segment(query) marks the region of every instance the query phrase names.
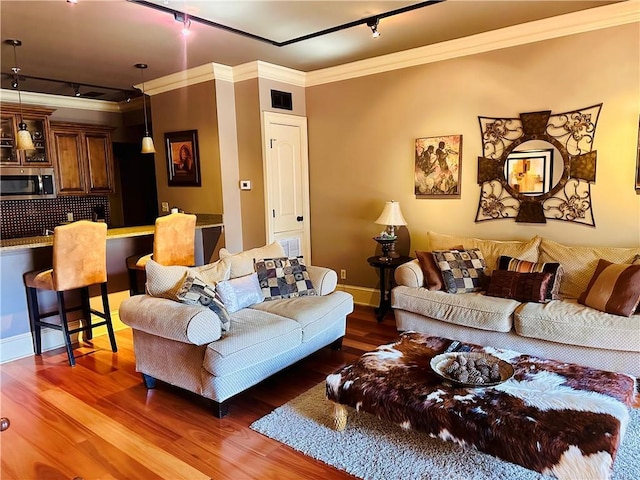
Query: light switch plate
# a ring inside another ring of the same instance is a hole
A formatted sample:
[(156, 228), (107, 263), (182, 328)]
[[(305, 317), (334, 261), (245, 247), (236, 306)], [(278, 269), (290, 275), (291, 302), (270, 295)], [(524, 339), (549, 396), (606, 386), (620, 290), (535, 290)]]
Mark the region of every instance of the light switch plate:
[(165, 212), (169, 212), (169, 203), (167, 202), (162, 202), (161, 205), (162, 211)]
[(249, 180), (241, 180), (240, 183), (240, 189), (243, 190), (251, 190), (251, 181)]

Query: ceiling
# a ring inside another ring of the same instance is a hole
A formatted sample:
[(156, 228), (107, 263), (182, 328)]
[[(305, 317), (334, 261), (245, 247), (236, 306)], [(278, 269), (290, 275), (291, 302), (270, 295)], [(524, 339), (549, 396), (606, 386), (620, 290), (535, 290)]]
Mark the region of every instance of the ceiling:
[[(25, 79), (20, 82), (21, 90), (71, 96), (75, 93), (69, 83), (81, 84), (80, 91), (83, 95), (103, 100), (122, 101), (125, 95), (117, 89), (128, 90), (141, 81), (141, 72), (133, 66), (137, 63), (147, 63), (146, 81), (212, 62), (232, 66), (259, 60), (303, 71), (310, 71), (431, 44), (616, 2), (596, 0), (492, 0), (447, 0), (381, 19), (379, 25), (380, 37), (374, 39), (365, 19), (426, 2), (396, 1), (310, 1), (213, 1), (155, 0), (147, 2), (272, 40), (268, 43), (192, 20), (188, 37), (181, 34), (182, 25), (169, 13), (128, 0), (77, 0), (76, 5), (63, 0), (33, 1), (0, 0), (0, 30), (3, 39), (20, 39), (24, 44), (17, 48), (17, 60)], [(11, 69), (14, 65), (13, 48), (3, 43), (0, 56), (1, 88), (11, 89)], [(353, 22), (364, 22), (355, 26), (284, 46), (274, 44)], [(54, 79), (62, 82), (41, 81), (31, 77)]]

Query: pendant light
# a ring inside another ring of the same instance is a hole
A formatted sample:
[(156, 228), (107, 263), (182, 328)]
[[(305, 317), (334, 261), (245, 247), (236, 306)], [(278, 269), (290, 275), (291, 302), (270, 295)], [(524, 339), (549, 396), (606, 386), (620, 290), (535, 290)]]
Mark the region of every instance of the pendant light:
[(21, 92), (19, 82), (19, 75), (20, 69), (17, 63), (17, 57), (16, 48), (22, 45), (21, 40), (9, 39), (5, 41), (5, 43), (13, 46), (14, 54), (14, 67), (11, 69), (14, 74), (14, 79), (18, 92), (20, 111), (20, 121), (18, 126), (18, 130), (16, 138), (16, 148), (19, 150), (31, 150), (35, 149), (32, 138), (23, 119), (21, 96)]
[(145, 133), (144, 137), (142, 139), (142, 146), (141, 153), (155, 153), (155, 150), (152, 137), (149, 135), (147, 119), (146, 102), (146, 98), (144, 84), (144, 71), (149, 65), (140, 63), (135, 65), (136, 68), (140, 69), (141, 73), (142, 85), (143, 107), (144, 111)]

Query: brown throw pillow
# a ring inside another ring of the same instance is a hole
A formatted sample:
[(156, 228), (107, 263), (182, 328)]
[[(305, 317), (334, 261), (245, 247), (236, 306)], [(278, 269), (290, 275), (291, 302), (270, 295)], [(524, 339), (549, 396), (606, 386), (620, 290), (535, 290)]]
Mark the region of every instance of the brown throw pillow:
[(508, 256), (500, 256), (498, 262), (498, 269), (518, 272), (523, 273), (551, 273), (553, 277), (549, 285), (546, 295), (546, 300), (559, 299), (559, 294), (560, 284), (564, 271), (560, 263), (546, 262), (548, 263), (535, 263)]
[[(427, 289), (432, 291), (444, 289), (442, 274), (433, 257), (432, 252), (420, 251), (415, 251), (418, 260), (424, 276), (425, 285)], [(450, 248), (453, 250), (461, 250), (464, 248), (461, 244)]]
[(545, 303), (549, 301), (547, 294), (549, 287), (553, 279), (553, 274), (546, 272), (526, 273), (504, 270), (494, 270), (492, 275), (485, 295), (510, 299), (514, 299), (521, 302), (528, 302)]
[(449, 293), (467, 293), (479, 291), (485, 289), (489, 278), (485, 273), (486, 263), (481, 251), (476, 248), (465, 250), (434, 250), (432, 254), (439, 269), (441, 270), (444, 288)]
[(609, 313), (628, 317), (632, 314), (640, 302), (640, 265), (616, 264), (600, 259), (586, 290), (578, 297), (578, 302), (595, 309)]

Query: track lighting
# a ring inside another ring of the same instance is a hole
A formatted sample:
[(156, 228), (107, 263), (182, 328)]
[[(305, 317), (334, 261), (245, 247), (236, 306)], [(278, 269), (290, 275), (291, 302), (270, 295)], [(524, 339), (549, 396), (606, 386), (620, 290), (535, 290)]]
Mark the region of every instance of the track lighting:
[(75, 97), (79, 97), (81, 96), (80, 89), (80, 85), (78, 84), (71, 83), (70, 85), (71, 87), (74, 91), (74, 95)]
[(18, 80), (16, 77), (12, 82), (11, 84), (12, 88), (17, 89), (18, 87)]
[(367, 22), (367, 26), (371, 28), (372, 32), (372, 37), (377, 39), (380, 35), (380, 33), (377, 28), (378, 28), (379, 20), (377, 17), (373, 17), (375, 18), (368, 19)]
[(189, 17), (186, 13), (179, 12), (175, 12), (177, 13), (174, 13), (174, 19), (177, 21), (182, 23), (183, 25), (181, 32), (183, 36), (187, 36), (191, 33), (190, 32), (191, 21)]

